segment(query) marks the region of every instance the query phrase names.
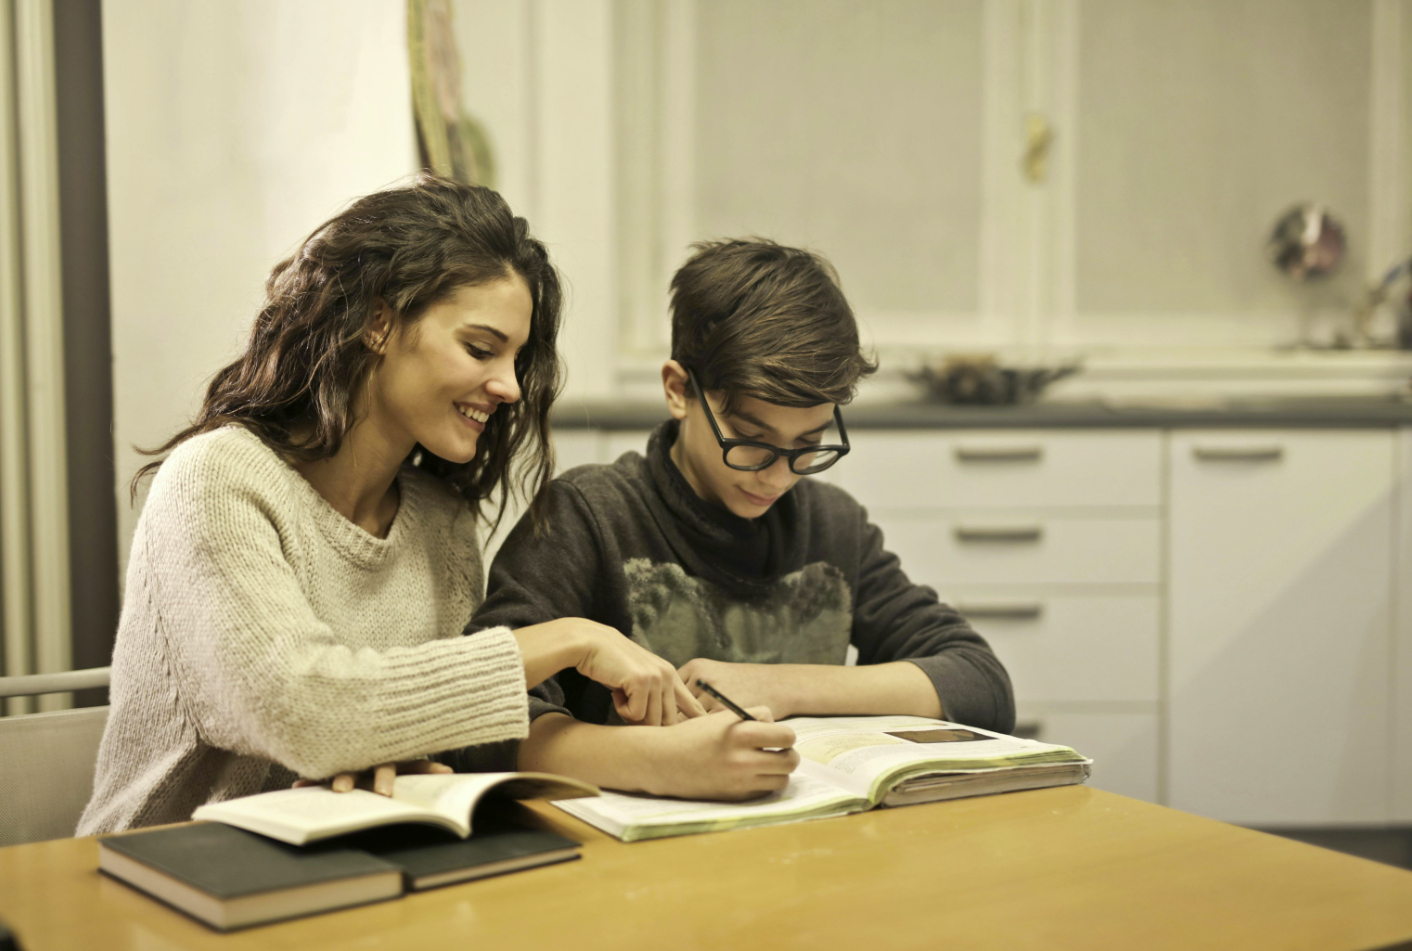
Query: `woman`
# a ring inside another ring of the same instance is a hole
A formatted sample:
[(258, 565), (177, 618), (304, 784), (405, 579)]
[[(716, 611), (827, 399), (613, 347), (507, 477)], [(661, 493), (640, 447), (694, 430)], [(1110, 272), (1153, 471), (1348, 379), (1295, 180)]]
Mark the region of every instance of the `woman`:
[(265, 301), (244, 354), (215, 376), (196, 421), (157, 451), (171, 454), (138, 475), (159, 467), (134, 538), (113, 665), (112, 709), (99, 754), (94, 793), (78, 828), (84, 835), (187, 819), (197, 805), (464, 747), (523, 738), (527, 733), (526, 689), (569, 666), (613, 689), (626, 718), (663, 724), (701, 711), (668, 664), (609, 629), (578, 618), (459, 637), (484, 591), (475, 523), (485, 500), (527, 488), (535, 509), (553, 468), (547, 416), (558, 385), (559, 282), (544, 248), (494, 192), (428, 176), (359, 200), (315, 231), (267, 280)]

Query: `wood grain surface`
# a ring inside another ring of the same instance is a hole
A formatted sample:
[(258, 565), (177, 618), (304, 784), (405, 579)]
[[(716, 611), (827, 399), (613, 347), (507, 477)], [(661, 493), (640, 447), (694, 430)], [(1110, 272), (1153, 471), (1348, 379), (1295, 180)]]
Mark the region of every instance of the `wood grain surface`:
[(635, 949), (731, 951), (735, 949), (1086, 948), (1369, 949), (1412, 941), (1412, 873), (1080, 786), (952, 801), (785, 826), (622, 844), (542, 803), (524, 807), (534, 822), (585, 842), (580, 861), (405, 896), (399, 900), (223, 935), (98, 872), (94, 839), (71, 839), (0, 849), (0, 918), (15, 931), (26, 951), (80, 948), (144, 951), (211, 948), (330, 949)]

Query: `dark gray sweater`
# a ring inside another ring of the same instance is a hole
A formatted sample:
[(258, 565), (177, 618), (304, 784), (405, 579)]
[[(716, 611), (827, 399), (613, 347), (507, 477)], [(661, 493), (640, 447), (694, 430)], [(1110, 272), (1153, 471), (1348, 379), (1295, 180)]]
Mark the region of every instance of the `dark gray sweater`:
[[(610, 465), (583, 465), (554, 480), (548, 491), (548, 535), (537, 538), (527, 516), (513, 530), (492, 564), (488, 593), (467, 632), (505, 625), (514, 628), (568, 616), (585, 617), (616, 628), (678, 667), (697, 657), (733, 662), (843, 664), (849, 643), (857, 646), (859, 665), (909, 660), (930, 676), (949, 719), (1006, 733), (1014, 726), (1014, 703), (1008, 675), (983, 639), (929, 588), (911, 583), (861, 505), (839, 487), (805, 478), (758, 519), (747, 520), (699, 499), (668, 456), (678, 428), (671, 420), (652, 433), (646, 457), (631, 451)], [(557, 707), (586, 722), (606, 723), (613, 711), (609, 691), (570, 669), (532, 691), (531, 717)]]

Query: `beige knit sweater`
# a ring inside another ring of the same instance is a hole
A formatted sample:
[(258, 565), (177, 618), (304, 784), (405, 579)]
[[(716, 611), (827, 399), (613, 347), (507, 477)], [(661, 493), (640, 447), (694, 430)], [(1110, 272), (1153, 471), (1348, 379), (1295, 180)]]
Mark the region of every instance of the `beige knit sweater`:
[(184, 820), (201, 804), (288, 786), (297, 776), (318, 777), (462, 747), (525, 737), (528, 727), (524, 672), (515, 639), (506, 627), (459, 637), (484, 591), (475, 519), (454, 492), (438, 479), (408, 467), (399, 474), (400, 506), (386, 539), (376, 539), (338, 514), (312, 486), (248, 430), (233, 426), (187, 440), (162, 464), (135, 532), (113, 662), (110, 718), (101, 744), (93, 794), (76, 832), (81, 835)]

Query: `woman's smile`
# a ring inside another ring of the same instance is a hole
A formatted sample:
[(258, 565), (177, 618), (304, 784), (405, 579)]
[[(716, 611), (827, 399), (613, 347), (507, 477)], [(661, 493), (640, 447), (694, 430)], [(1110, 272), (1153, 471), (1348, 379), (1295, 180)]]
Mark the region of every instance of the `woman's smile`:
[(464, 403), (453, 404), (465, 423), (477, 433), (483, 432), (487, 421), (494, 409), (484, 409)]

